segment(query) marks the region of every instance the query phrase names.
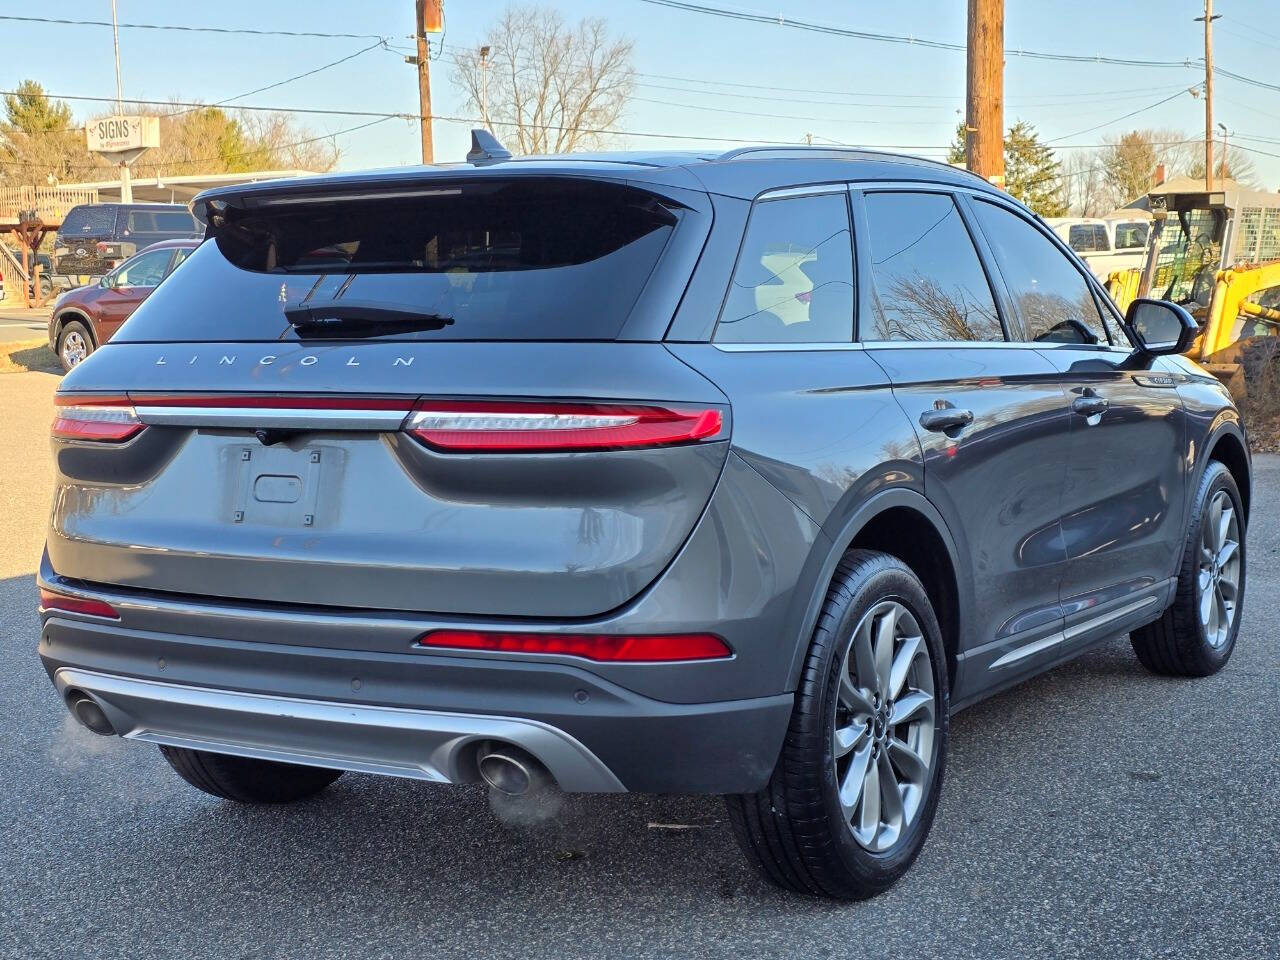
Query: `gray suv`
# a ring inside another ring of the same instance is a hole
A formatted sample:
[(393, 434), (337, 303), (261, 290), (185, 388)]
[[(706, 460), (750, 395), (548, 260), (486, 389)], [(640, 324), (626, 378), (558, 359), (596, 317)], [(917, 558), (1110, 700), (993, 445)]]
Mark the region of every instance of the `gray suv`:
[(468, 165), (254, 183), (209, 191), (195, 201), (208, 238), (106, 344), (64, 378), (52, 427), (57, 486), (39, 579), (43, 625), (39, 653), (59, 695), (88, 729), (154, 743), (189, 784), (232, 801), (280, 802), (315, 794), (347, 770), (488, 787), (518, 797), (558, 790), (724, 793), (741, 848), (768, 879), (794, 891), (847, 899), (880, 893), (908, 868), (927, 836), (941, 791), (951, 713), (1127, 632), (1140, 662), (1162, 675), (1211, 675), (1230, 658), (1242, 615), (1251, 468), (1244, 429), (1224, 387), (1180, 354), (1196, 330), (1181, 307), (1143, 299), (1123, 319), (1081, 262), (1032, 213), (978, 178), (932, 162), (864, 151), (752, 148), (721, 154), (614, 154), (511, 158), (479, 135)]

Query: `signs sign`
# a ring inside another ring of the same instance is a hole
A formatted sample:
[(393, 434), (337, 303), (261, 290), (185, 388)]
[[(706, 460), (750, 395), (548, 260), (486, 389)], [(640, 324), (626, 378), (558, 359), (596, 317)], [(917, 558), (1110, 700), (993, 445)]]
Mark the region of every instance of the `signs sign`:
[(159, 118), (138, 116), (111, 116), (92, 121), (86, 126), (87, 144), (89, 152), (108, 153), (121, 153), (133, 151), (140, 151), (159, 145)]

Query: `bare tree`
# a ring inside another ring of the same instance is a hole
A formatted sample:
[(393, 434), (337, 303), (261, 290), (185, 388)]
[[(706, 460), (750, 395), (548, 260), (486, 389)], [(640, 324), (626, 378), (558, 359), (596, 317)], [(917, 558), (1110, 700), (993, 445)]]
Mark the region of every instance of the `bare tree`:
[(631, 95), (633, 80), (631, 40), (611, 37), (606, 20), (589, 17), (570, 27), (556, 10), (540, 7), (510, 6), (490, 28), (483, 44), (489, 47), (486, 108), (485, 71), (479, 50), (458, 54), (453, 77), (468, 99), (468, 107), (478, 116), (487, 115), (490, 125), (512, 150), (521, 153), (560, 153), (599, 146), (609, 138), (603, 133), (617, 121)]
[(1103, 215), (1113, 209), (1112, 195), (1105, 182), (1104, 175), (1105, 171), (1098, 153), (1094, 151), (1072, 151), (1063, 164), (1063, 193), (1070, 215), (1091, 217)]

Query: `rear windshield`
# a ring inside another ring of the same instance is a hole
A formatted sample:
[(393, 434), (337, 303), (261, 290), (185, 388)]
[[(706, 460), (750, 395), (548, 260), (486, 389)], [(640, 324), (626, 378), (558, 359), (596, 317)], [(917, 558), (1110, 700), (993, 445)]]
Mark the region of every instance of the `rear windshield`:
[(67, 214), (59, 231), (60, 234), (70, 235), (103, 236), (113, 234), (115, 227), (116, 208), (108, 206), (82, 205), (74, 208)]
[[(407, 322), (402, 329), (379, 327), (380, 338), (499, 340), (568, 339), (609, 340), (617, 336), (678, 222), (678, 213), (648, 193), (619, 185), (567, 180), (487, 181), (428, 187), (430, 194), (369, 199), (283, 198), (246, 210), (230, 207), (209, 240), (145, 302), (115, 337), (116, 341), (233, 341), (298, 338), (285, 315), (285, 308), (323, 304), (368, 304), (414, 310), (450, 321), (429, 330)], [(336, 328), (324, 336), (342, 339)]]

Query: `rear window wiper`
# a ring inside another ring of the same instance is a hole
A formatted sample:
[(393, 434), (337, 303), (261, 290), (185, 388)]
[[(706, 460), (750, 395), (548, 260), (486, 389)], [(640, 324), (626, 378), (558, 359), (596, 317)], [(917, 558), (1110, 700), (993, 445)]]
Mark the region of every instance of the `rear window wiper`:
[(306, 301), (286, 305), (284, 311), (285, 317), (300, 336), (338, 335), (345, 336), (374, 335), (396, 331), (425, 331), (441, 329), (454, 323), (453, 317), (420, 309), (411, 305), (374, 301), (363, 301), (344, 298), (324, 301)]

